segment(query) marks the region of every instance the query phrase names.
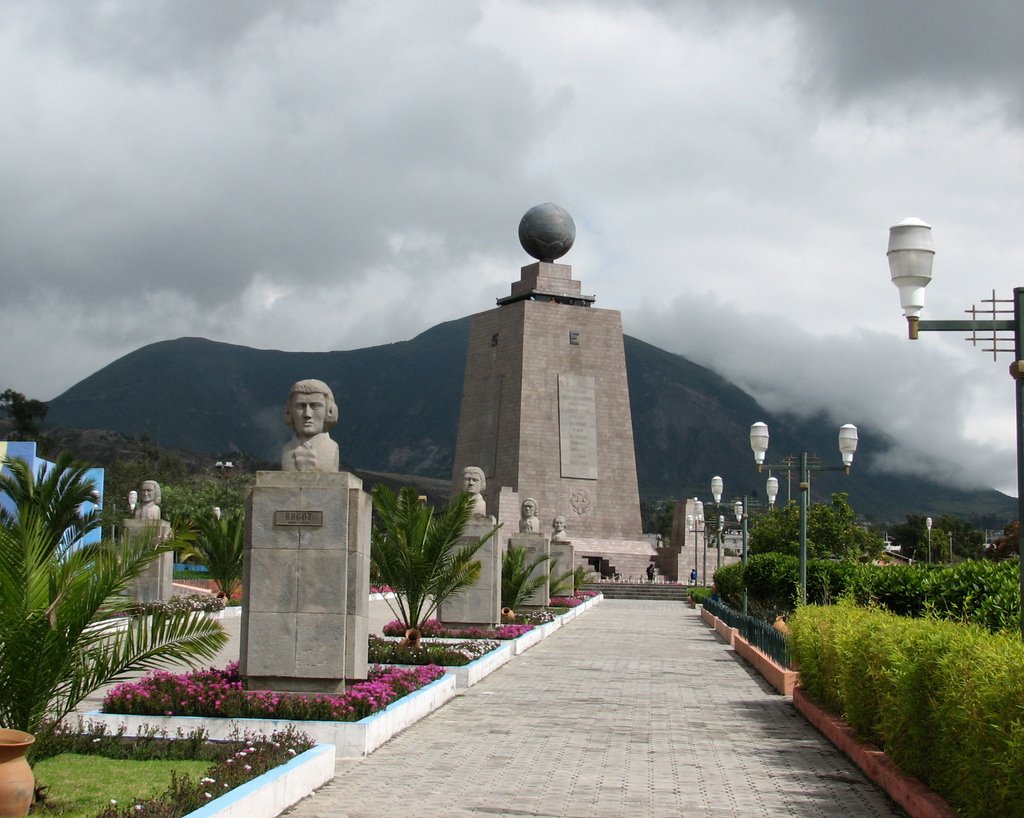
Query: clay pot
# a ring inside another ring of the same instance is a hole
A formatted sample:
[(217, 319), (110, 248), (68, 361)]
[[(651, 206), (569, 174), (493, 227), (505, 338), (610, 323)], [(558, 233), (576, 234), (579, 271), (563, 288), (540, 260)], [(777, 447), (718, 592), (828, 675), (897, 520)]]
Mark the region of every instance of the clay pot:
[(420, 646), (421, 637), (420, 630), (413, 628), (405, 630), (405, 637), (401, 644), (403, 647), (416, 648)]
[(501, 611), (501, 621), (505, 623), (510, 623), (514, 622), (516, 614), (512, 609), (508, 607), (504, 607)]
[(18, 730), (0, 728), (0, 816), (26, 816), (33, 801), (34, 787), (34, 776), (26, 758), (26, 752), (35, 740), (34, 735)]

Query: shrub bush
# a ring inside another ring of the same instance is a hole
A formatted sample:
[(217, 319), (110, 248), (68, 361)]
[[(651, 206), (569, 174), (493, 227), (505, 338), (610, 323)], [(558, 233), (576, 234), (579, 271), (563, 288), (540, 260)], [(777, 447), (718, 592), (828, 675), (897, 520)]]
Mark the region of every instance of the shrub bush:
[(963, 816), (1020, 815), (1024, 796), (1024, 708), (1024, 646), (1016, 635), (990, 633), (981, 627), (931, 619), (910, 619), (845, 603), (830, 607), (802, 606), (790, 622), (792, 653), (809, 696), (842, 716), (860, 737), (881, 747), (902, 770), (916, 776), (949, 801)]
[[(740, 562), (730, 565), (724, 566), (715, 571), (713, 579), (715, 589), (720, 599), (731, 607), (739, 610), (742, 606), (744, 579), (744, 567)], [(691, 588), (690, 594), (693, 599), (696, 588)], [(701, 601), (711, 593), (702, 596)]]

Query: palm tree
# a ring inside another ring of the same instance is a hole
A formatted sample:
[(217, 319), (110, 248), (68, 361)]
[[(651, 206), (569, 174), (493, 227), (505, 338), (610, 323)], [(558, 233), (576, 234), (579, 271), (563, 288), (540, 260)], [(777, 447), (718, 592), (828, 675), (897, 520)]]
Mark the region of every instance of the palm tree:
[(228, 639), (219, 623), (187, 612), (161, 613), (130, 619), (128, 629), (117, 634), (96, 625), (110, 616), (126, 612), (134, 602), (130, 597), (131, 582), (160, 554), (174, 546), (173, 542), (156, 547), (144, 538), (134, 537), (119, 543), (103, 542), (85, 549), (72, 550), (72, 545), (100, 522), (95, 515), (82, 516), (77, 510), (81, 500), (90, 498), (94, 484), (84, 477), (84, 468), (64, 455), (37, 480), (28, 465), (17, 459), (6, 464), (11, 472), (0, 477), (0, 491), (7, 493), (15, 509), (0, 516), (0, 725), (37, 733), (47, 719), (58, 720), (71, 712), (90, 693), (135, 671), (156, 668), (170, 661), (197, 662), (212, 659)]
[(515, 610), (548, 580), (548, 573), (534, 573), (538, 568), (551, 558), (543, 553), (528, 563), (526, 547), (509, 546), (503, 558), (502, 569), (502, 585), (501, 602), (502, 606)]
[(472, 508), (471, 496), (464, 493), (455, 497), (446, 509), (435, 515), (433, 510), (421, 503), (415, 490), (405, 486), (397, 496), (381, 483), (372, 490), (374, 508), (380, 524), (373, 528), (370, 553), (380, 579), (395, 591), (394, 605), (389, 598), (388, 604), (407, 629), (416, 628), (431, 616), (445, 599), (475, 583), (480, 576), (481, 563), (473, 558), (477, 551), (496, 532), (496, 528), (482, 538), (461, 542)]
[(198, 530), (195, 540), (181, 548), (180, 552), (183, 558), (192, 557), (207, 568), (207, 577), (215, 582), (220, 591), (228, 601), (241, 585), (243, 574), (244, 534), (244, 515), (237, 513), (226, 513), (219, 519), (211, 515), (199, 518), (195, 523)]

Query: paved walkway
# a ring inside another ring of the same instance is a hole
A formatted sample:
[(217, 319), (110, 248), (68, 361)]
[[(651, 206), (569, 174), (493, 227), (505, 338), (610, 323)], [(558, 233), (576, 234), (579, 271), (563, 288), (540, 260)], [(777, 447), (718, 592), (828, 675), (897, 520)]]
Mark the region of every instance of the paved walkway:
[(336, 778), (284, 814), (292, 818), (458, 818), (462, 816), (529, 816), (577, 818), (694, 818), (734, 816), (784, 816), (833, 818), (904, 815), (862, 773), (804, 721), (787, 699), (776, 694), (701, 622), (696, 611), (681, 603), (606, 600), (362, 760), (338, 760)]

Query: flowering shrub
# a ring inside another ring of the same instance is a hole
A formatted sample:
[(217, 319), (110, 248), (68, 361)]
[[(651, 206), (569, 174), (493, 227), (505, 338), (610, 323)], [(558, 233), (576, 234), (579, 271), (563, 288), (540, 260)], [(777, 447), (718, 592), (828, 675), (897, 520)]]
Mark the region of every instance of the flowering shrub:
[[(490, 639), (507, 640), (514, 639), (533, 629), (534, 624), (527, 623), (506, 625), (496, 628), (467, 627), (463, 628), (448, 628), (435, 618), (422, 623), (419, 629), (422, 637), (429, 638), (480, 639)], [(394, 620), (383, 626), (383, 633), (388, 636), (405, 636), (405, 626), (398, 620)]]
[(557, 597), (551, 597), (549, 603), (553, 607), (570, 608), (574, 608), (583, 603), (585, 600), (578, 597), (568, 597), (561, 596)]
[(96, 818), (178, 818), (200, 808), (210, 801), (284, 763), (315, 745), (309, 737), (289, 730), (282, 733), (275, 733), (269, 737), (259, 736), (223, 749), (220, 758), (208, 771), (206, 775), (197, 781), (188, 776), (179, 777), (173, 774), (171, 783), (166, 791), (158, 798), (135, 801), (119, 805), (113, 800)]
[(575, 590), (575, 596), (584, 600), (589, 599), (598, 595), (598, 591), (588, 590)]
[(371, 635), (369, 639), (369, 660), (376, 663), (425, 665), (432, 664), (451, 666), (464, 666), (498, 647), (499, 643), (495, 640), (477, 639), (456, 643), (421, 642), (417, 648), (405, 646), (398, 642), (385, 640)]
[(192, 716), (235, 718), (265, 718), (298, 720), (356, 721), (383, 709), (396, 700), (430, 683), (444, 674), (443, 669), (434, 665), (405, 669), (382, 667), (372, 667), (367, 681), (355, 684), (339, 695), (313, 694), (285, 694), (266, 691), (245, 691), (238, 670), (238, 662), (233, 662), (224, 670), (212, 669), (175, 674), (164, 671), (154, 671), (138, 681), (118, 685), (106, 695), (102, 708), (103, 712), (135, 715)]
[(212, 595), (200, 594), (190, 594), (192, 595), (175, 596), (167, 601), (140, 603), (130, 609), (129, 615), (148, 615), (161, 611), (169, 614), (179, 612), (217, 612), (225, 609), (225, 600)]

